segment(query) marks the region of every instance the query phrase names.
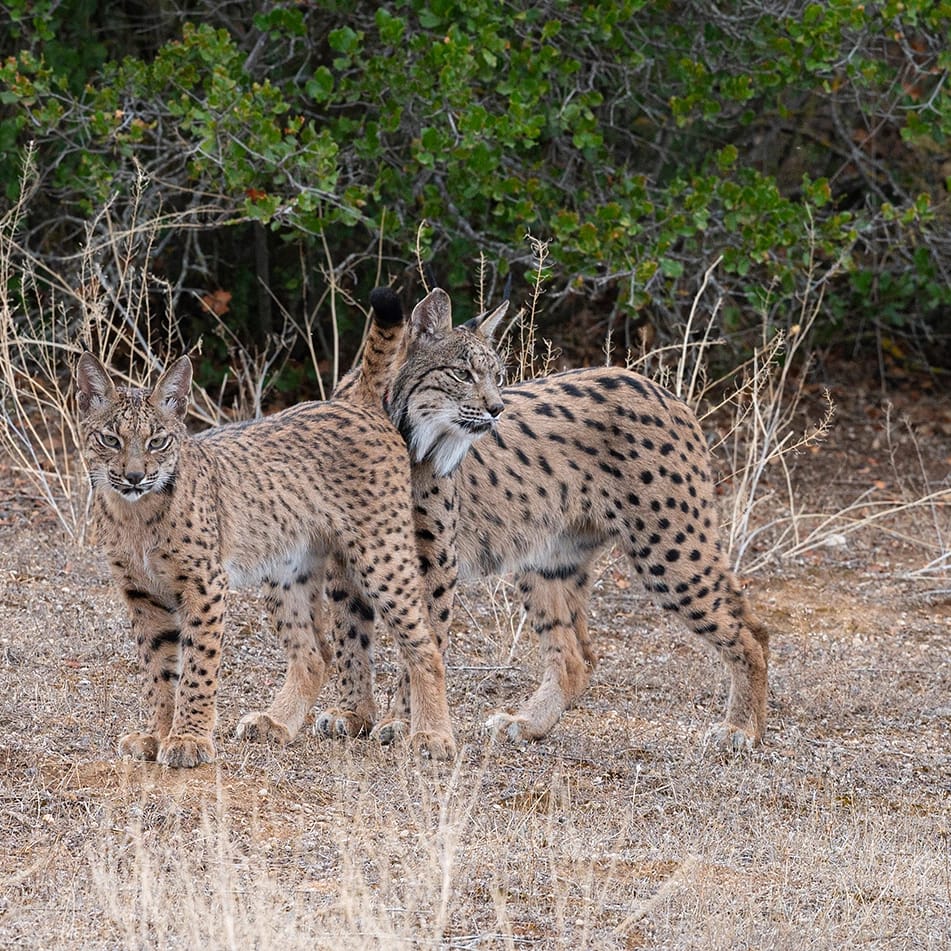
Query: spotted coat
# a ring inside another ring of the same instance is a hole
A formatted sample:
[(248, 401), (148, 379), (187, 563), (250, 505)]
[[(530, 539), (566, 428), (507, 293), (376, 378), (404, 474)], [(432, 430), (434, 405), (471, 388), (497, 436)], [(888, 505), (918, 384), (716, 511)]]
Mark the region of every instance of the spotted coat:
[[(430, 466), (413, 465), (414, 511), (421, 572), (434, 631), (444, 631), (454, 595), (432, 571), (439, 562), (457, 558), (460, 578), (482, 578), (512, 572), (544, 656), (544, 673), (538, 690), (512, 713), (499, 711), (486, 724), (495, 734), (515, 740), (544, 737), (586, 688), (595, 659), (587, 622), (593, 562), (609, 545), (621, 548), (648, 591), (713, 649), (725, 664), (732, 683), (724, 720), (712, 730), (715, 744), (731, 750), (748, 748), (762, 740), (766, 717), (768, 635), (752, 615), (727, 562), (719, 537), (706, 442), (694, 414), (668, 391), (636, 373), (618, 368), (578, 369), (504, 388), (505, 409), (493, 434), (472, 448), (451, 477), (439, 479)], [(337, 642), (347, 669), (361, 672), (342, 680), (342, 709), (366, 709), (371, 690), (369, 660), (359, 652), (372, 638), (373, 613), (366, 604), (337, 628), (350, 634)], [(433, 524), (457, 524), (455, 553), (446, 541), (452, 534), (433, 532)], [(405, 682), (397, 695), (391, 717), (406, 716)]]
[[(169, 367), (152, 390), (119, 388), (91, 354), (84, 354), (77, 368), (78, 400), (85, 455), (92, 479), (96, 528), (129, 611), (144, 677), (145, 728), (122, 737), (120, 752), (172, 766), (191, 767), (215, 758), (216, 697), (228, 590), (232, 586), (264, 584), (273, 623), (289, 659), (288, 677), (270, 707), (242, 719), (238, 733), (287, 741), (297, 732), (326, 678), (329, 650), (322, 636), (325, 565), (332, 558), (350, 590), (387, 625), (410, 675), (411, 739), (437, 757), (453, 756), (454, 745), (446, 700), (443, 662), (425, 618), (419, 583), (406, 445), (368, 389), (365, 400), (304, 403), (268, 417), (188, 435), (183, 421), (191, 384), (191, 367), (186, 357)], [(371, 338), (364, 387), (374, 379), (375, 362), (392, 349)]]

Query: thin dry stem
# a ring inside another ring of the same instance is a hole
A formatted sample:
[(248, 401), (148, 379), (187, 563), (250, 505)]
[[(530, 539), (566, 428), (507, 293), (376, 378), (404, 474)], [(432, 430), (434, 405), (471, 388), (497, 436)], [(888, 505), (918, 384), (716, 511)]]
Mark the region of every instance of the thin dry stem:
[(428, 222), (423, 218), (419, 223), (416, 231), (415, 252), (415, 256), (421, 287), (424, 295), (431, 290), (426, 279), (425, 270), (424, 255), (422, 245), (422, 238), (424, 230), (428, 228)]
[[(684, 389), (684, 379), (687, 367), (693, 325), (698, 307), (714, 272), (722, 259), (722, 254), (708, 267), (703, 276), (700, 287), (695, 295), (684, 332), (680, 358), (677, 365), (677, 371), (674, 377), (674, 393), (690, 405), (695, 405), (698, 380), (701, 375), (702, 360), (694, 360), (689, 386)], [(707, 322), (703, 337), (699, 345), (699, 353), (704, 354), (723, 299), (719, 297)]]

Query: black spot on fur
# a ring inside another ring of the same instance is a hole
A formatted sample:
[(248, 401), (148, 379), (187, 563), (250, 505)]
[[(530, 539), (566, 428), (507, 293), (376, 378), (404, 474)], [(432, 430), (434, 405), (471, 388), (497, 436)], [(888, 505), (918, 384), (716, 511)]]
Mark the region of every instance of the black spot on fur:
[(152, 652), (156, 652), (164, 645), (178, 644), (180, 637), (180, 633), (178, 629), (165, 629), (152, 636), (149, 646)]

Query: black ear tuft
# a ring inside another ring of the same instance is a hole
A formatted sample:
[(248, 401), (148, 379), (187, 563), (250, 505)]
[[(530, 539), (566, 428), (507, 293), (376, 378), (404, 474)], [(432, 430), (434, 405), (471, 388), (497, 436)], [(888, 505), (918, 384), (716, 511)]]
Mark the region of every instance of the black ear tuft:
[(482, 336), (487, 340), (491, 341), (496, 330), (509, 305), (507, 298), (493, 313), (484, 313), (466, 321), (459, 326)]
[(398, 297), (392, 289), (384, 286), (375, 288), (369, 295), (374, 320), (382, 326), (389, 327), (397, 325), (403, 322), (404, 316)]

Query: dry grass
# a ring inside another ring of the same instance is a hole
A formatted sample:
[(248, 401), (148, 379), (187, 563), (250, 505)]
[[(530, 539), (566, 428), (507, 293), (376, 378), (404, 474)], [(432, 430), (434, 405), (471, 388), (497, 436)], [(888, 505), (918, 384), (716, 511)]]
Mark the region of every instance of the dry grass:
[[(0, 524), (0, 632), (3, 806), (0, 816), (0, 946), (46, 948), (741, 948), (836, 948), (945, 948), (951, 929), (951, 728), (951, 602), (920, 597), (899, 570), (917, 550), (893, 546), (827, 552), (783, 576), (758, 580), (753, 601), (774, 631), (771, 727), (761, 753), (723, 760), (702, 747), (703, 729), (719, 715), (722, 698), (713, 661), (634, 590), (616, 562), (607, 561), (593, 597), (593, 624), (602, 658), (590, 691), (545, 742), (521, 748), (490, 744), (478, 729), (488, 710), (523, 697), (533, 683), (538, 660), (527, 637), (510, 653), (514, 629), (499, 630), (479, 589), (469, 590), (458, 618), (450, 662), (450, 696), (462, 752), (455, 766), (411, 763), (401, 749), (380, 750), (367, 740), (344, 745), (306, 735), (285, 751), (238, 744), (231, 734), (238, 717), (275, 688), (282, 666), (254, 598), (237, 601), (223, 675), (220, 761), (212, 767), (178, 772), (115, 758), (115, 739), (136, 717), (136, 673), (123, 613), (96, 553), (64, 541), (51, 520), (10, 510)], [(0, 477), (0, 497), (10, 500), (19, 491), (9, 474)]]

